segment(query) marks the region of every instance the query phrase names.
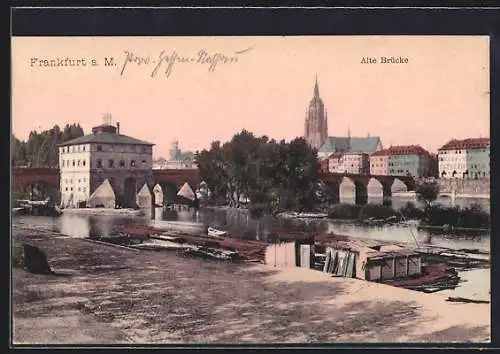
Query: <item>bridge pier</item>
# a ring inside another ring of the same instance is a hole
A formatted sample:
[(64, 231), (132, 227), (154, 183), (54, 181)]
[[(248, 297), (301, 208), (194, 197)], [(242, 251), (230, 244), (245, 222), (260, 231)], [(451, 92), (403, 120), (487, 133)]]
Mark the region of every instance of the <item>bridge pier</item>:
[(339, 186), (336, 186), (336, 188), (333, 188), (329, 196), (331, 204), (339, 204), (340, 202), (340, 190)]
[(329, 183), (325, 184), (325, 189), (324, 191), (325, 195), (325, 199), (328, 204), (339, 204), (340, 202), (340, 185), (338, 184), (332, 183)]
[(382, 201), (383, 205), (390, 206), (392, 205), (392, 183), (393, 181), (389, 182), (382, 183), (383, 197)]
[(355, 204), (358, 205), (366, 205), (368, 201), (368, 193), (367, 186), (362, 183), (358, 182), (355, 182)]

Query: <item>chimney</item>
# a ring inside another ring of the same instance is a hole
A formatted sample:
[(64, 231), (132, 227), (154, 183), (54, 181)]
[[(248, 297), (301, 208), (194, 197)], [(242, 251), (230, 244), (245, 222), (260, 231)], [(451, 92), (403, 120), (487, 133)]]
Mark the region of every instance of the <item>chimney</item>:
[(116, 134), (119, 135), (120, 135), (120, 124), (118, 121), (116, 124), (117, 130)]

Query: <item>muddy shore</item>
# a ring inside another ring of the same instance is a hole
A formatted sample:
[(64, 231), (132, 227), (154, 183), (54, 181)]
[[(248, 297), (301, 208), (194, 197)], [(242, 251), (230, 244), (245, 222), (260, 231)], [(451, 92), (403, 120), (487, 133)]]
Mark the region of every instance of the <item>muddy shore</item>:
[(14, 227), (13, 242), (16, 248), (23, 242), (38, 246), (47, 254), (50, 265), (58, 275), (33, 275), (18, 267), (12, 269), (13, 297), (13, 344), (26, 344), (215, 343), (392, 342), (488, 342), (490, 337), (490, 304), (463, 304), (446, 302), (447, 295), (427, 294), (354, 279), (331, 278), (320, 272), (300, 268), (278, 269), (264, 265), (235, 264), (179, 257), (173, 252), (137, 251), (91, 242), (41, 230), (22, 229)]

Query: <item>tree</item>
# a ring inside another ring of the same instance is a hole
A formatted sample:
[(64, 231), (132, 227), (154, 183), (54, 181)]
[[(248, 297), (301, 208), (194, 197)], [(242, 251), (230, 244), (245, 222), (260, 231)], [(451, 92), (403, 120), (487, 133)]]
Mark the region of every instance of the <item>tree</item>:
[(198, 166), (201, 176), (212, 192), (211, 198), (224, 199), (230, 206), (238, 208), (243, 206), (241, 201), (249, 198), (251, 210), (255, 211), (254, 215), (258, 216), (264, 214), (275, 213), (282, 209), (312, 209), (316, 201), (318, 170), (317, 152), (309, 146), (303, 138), (297, 138), (288, 143), (283, 140), (278, 143), (273, 139), (269, 140), (267, 136), (257, 137), (250, 132), (243, 130), (239, 133), (234, 135), (230, 141), (221, 146), (219, 141), (213, 142), (210, 149), (197, 152), (195, 156), (195, 161)]
[(435, 182), (424, 182), (426, 183), (419, 184), (417, 187), (416, 192), (417, 200), (424, 204), (425, 208), (427, 208), (438, 198), (439, 194), (439, 185)]
[(68, 125), (62, 130), (56, 125), (51, 129), (40, 132), (35, 131), (31, 131), (27, 141), (21, 141), (14, 136), (12, 136), (11, 150), (12, 148), (11, 161), (14, 166), (22, 166), (26, 165), (34, 167), (58, 167), (59, 163), (59, 159), (58, 144), (83, 136), (84, 134), (83, 130), (79, 124)]

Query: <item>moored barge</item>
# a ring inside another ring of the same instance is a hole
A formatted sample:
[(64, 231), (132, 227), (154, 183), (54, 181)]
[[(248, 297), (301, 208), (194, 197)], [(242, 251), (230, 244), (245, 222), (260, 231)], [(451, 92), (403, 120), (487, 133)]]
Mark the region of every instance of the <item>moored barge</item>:
[[(234, 261), (238, 260), (259, 262), (278, 267), (301, 267), (319, 270), (331, 276), (356, 278), (424, 292), (433, 292), (456, 287), (460, 281), (457, 271), (444, 261), (440, 262), (435, 258), (427, 259), (427, 255), (419, 248), (379, 241), (332, 234), (312, 233), (280, 233), (273, 243), (237, 239), (226, 237), (217, 238), (208, 236), (161, 230), (148, 226), (129, 228), (121, 228), (114, 231), (111, 242), (120, 241), (145, 249), (176, 249), (179, 255)], [(147, 240), (159, 240), (165, 242), (153, 242)]]

